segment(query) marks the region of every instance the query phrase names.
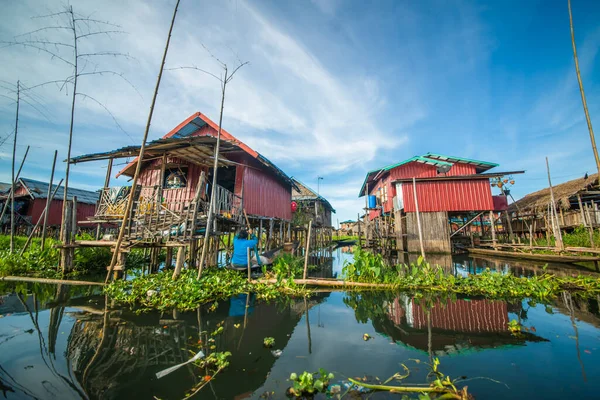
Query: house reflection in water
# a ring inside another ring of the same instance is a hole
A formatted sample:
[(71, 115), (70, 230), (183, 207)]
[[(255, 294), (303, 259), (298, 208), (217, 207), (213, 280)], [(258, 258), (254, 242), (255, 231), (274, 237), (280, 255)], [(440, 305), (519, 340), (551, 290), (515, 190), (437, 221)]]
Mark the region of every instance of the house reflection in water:
[(527, 341), (544, 341), (546, 340), (530, 333), (525, 333), (520, 337), (513, 336), (508, 330), (509, 312), (518, 312), (521, 307), (518, 301), (515, 305), (502, 301), (494, 301), (482, 299), (459, 299), (452, 301), (442, 302), (437, 299), (429, 310), (415, 299), (402, 295), (384, 303), (386, 318), (373, 318), (373, 325), (377, 331), (390, 337), (395, 341), (438, 355), (457, 353), (470, 348), (494, 348), (509, 344), (516, 345), (523, 344)]

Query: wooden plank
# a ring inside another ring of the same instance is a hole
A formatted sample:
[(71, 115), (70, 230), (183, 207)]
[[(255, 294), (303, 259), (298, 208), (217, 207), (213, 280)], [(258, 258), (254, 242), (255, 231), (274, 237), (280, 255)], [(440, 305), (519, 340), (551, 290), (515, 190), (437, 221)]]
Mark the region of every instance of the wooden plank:
[(491, 250), (476, 248), (467, 248), (466, 250), (471, 254), (478, 254), (502, 257), (511, 258), (527, 259), (532, 260), (545, 261), (561, 263), (568, 263), (590, 261), (600, 261), (600, 257), (567, 255), (531, 254), (533, 253), (512, 252), (497, 250)]

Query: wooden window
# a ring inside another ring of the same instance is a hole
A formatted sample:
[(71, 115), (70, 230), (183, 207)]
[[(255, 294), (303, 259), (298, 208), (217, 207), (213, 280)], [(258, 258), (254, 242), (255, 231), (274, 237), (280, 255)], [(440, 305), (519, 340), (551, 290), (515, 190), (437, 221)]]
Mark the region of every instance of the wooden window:
[(165, 170), (164, 189), (178, 189), (187, 187), (188, 175), (188, 170), (187, 166), (181, 166), (174, 168), (169, 168)]

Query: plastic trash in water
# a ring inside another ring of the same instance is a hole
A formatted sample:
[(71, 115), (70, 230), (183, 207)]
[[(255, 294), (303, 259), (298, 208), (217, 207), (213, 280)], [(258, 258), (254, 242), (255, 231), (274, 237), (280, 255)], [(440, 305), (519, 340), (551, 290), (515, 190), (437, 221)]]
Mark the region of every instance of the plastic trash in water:
[(193, 362), (199, 359), (204, 357), (204, 353), (200, 350), (196, 355), (189, 360), (185, 362), (166, 369), (158, 372), (156, 375), (157, 379), (159, 379), (169, 374), (183, 366)]
[(271, 351), (272, 355), (276, 358), (279, 358), (282, 354), (282, 350), (276, 349), (278, 350), (273, 350)]

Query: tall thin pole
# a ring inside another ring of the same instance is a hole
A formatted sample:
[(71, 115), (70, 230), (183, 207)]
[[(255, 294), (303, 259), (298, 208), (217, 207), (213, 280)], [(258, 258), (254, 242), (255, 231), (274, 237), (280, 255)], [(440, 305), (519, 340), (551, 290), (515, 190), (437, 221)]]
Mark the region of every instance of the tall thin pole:
[(306, 245), (305, 252), (305, 259), (303, 273), (303, 279), (307, 279), (308, 262), (310, 246), (311, 235), (312, 227), (312, 220), (309, 220), (308, 232)]
[(47, 223), (49, 212), (48, 212), (52, 200), (51, 196), (53, 180), (55, 169), (58, 151), (55, 150), (52, 170), (51, 171), (51, 175), (49, 184), (48, 188), (47, 201), (45, 210), (46, 210), (44, 217), (42, 230), (41, 235), (41, 249), (44, 249), (46, 232)]
[(11, 220), (10, 243), (10, 253), (13, 253), (14, 249), (14, 233), (15, 229), (14, 210), (15, 186), (15, 165), (16, 149), (18, 130), (19, 113), (20, 97), (20, 81), (17, 81), (17, 96), (16, 111), (15, 126), (13, 146), (12, 162), (12, 166), (11, 195)]
[(145, 147), (151, 123), (156, 100), (163, 72), (175, 20), (180, 0), (177, 0), (174, 10), (172, 19), (159, 71), (145, 130), (138, 157), (138, 160), (132, 184), (132, 189), (128, 199), (117, 241), (109, 269), (105, 281), (106, 283), (111, 276), (120, 252), (120, 248), (128, 221), (129, 214), (131, 213), (133, 203), (133, 199), (137, 184), (145, 151)]
[(59, 237), (61, 241), (66, 242), (66, 238), (68, 237), (68, 232), (66, 232), (65, 227), (68, 223), (66, 219), (68, 198), (68, 193), (70, 169), (70, 161), (72, 144), (76, 98), (77, 91), (78, 71), (78, 51), (77, 44), (78, 46), (77, 30), (72, 6), (70, 6), (68, 10), (70, 14), (74, 41), (73, 43), (74, 55), (74, 64), (73, 62), (74, 71), (72, 103), (69, 132), (69, 137), (67, 151), (67, 161), (63, 192), (63, 201), (60, 236)]
[(416, 186), (416, 180), (414, 176), (413, 179), (413, 193), (415, 205), (417, 221), (418, 229), (419, 241), (420, 245), (421, 255), (424, 260), (425, 256), (425, 252), (424, 250), (423, 239), (422, 230), (420, 216), (418, 202)]
[(568, 4), (570, 27), (575, 66), (582, 102), (583, 107), (586, 118), (591, 143), (597, 167), (598, 173), (597, 179), (600, 185), (600, 159), (599, 157), (594, 134), (591, 121), (588, 110), (587, 103), (582, 82), (578, 60), (577, 52), (574, 33), (573, 22), (571, 7), (571, 0), (568, 0)]
[(226, 87), (228, 76), (228, 70), (225, 65), (225, 71), (224, 78), (222, 82), (222, 95), (218, 130), (214, 156), (213, 175), (209, 210), (207, 218), (207, 223), (205, 231), (204, 242), (199, 265), (197, 278), (200, 279), (202, 275), (206, 254), (206, 250), (209, 238), (211, 226), (213, 220), (216, 197), (216, 190), (218, 167), (218, 161), (219, 155), (222, 124), (225, 94)]
[(556, 214), (556, 207), (551, 180), (548, 158), (546, 156), (546, 162), (548, 179), (550, 190), (551, 198), (552, 210), (551, 218), (552, 216), (552, 221), (556, 221), (555, 236), (558, 248), (562, 250), (565, 248), (562, 241), (562, 236), (559, 223), (558, 218), (555, 218)]

